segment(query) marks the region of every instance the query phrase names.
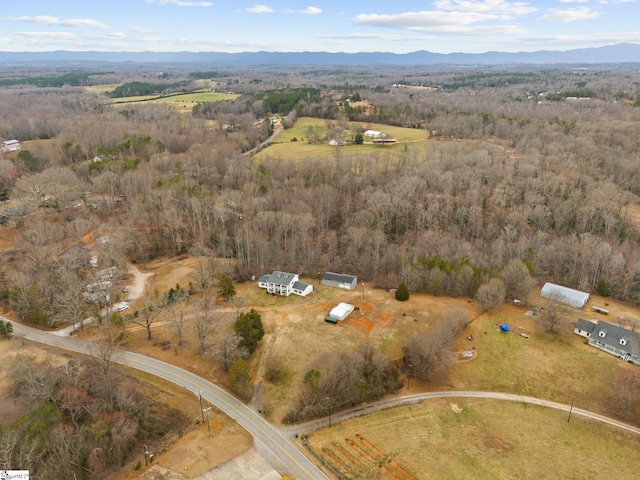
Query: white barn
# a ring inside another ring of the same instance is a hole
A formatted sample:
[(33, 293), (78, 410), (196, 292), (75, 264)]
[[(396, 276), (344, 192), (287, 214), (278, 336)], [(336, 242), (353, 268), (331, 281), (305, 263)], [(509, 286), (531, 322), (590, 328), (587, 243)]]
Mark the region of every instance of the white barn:
[(376, 139), (380, 139), (386, 137), (386, 133), (370, 129), (365, 131), (364, 134), (365, 137), (370, 137)]
[(543, 287), (541, 291), (541, 296), (545, 298), (563, 303), (576, 308), (583, 308), (589, 299), (590, 295), (589, 293), (583, 292), (548, 282)]
[(0, 145), (0, 150), (4, 153), (12, 152), (17, 151), (21, 149), (21, 145), (19, 141), (15, 139), (4, 141), (3, 141), (1, 147)]

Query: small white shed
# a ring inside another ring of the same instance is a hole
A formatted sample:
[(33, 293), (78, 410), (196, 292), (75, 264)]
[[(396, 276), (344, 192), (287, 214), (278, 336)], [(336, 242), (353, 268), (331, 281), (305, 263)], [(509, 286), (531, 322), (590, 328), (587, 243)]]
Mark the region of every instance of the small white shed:
[(337, 321), (343, 320), (348, 317), (349, 314), (353, 312), (355, 306), (345, 303), (340, 302), (336, 307), (334, 307), (331, 311), (328, 317)]

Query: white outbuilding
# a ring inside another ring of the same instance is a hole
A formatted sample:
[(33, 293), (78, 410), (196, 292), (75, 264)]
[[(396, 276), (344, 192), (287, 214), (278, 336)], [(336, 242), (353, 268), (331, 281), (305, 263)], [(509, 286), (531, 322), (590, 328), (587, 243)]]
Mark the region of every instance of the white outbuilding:
[(576, 308), (583, 308), (589, 299), (590, 295), (589, 293), (583, 292), (566, 287), (551, 283), (545, 283), (541, 291), (541, 296), (545, 298), (563, 303)]
[(330, 311), (329, 318), (337, 322), (343, 320), (348, 317), (349, 314), (353, 312), (355, 306), (345, 303), (341, 302), (335, 307)]
[(365, 131), (364, 134), (365, 137), (370, 137), (376, 139), (380, 139), (386, 137), (386, 133), (370, 129)]

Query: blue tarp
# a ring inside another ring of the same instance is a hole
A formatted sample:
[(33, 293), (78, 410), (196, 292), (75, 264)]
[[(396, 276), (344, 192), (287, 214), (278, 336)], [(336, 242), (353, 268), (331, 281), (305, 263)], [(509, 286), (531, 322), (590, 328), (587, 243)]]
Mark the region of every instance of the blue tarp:
[(499, 327), (502, 332), (509, 332), (510, 330), (510, 328), (508, 324), (503, 324), (505, 323), (501, 324), (500, 323)]

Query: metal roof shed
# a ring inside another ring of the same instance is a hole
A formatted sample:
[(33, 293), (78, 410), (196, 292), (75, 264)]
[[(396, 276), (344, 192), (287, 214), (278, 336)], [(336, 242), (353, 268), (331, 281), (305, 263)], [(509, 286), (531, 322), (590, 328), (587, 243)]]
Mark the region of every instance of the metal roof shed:
[(357, 287), (357, 277), (352, 275), (343, 274), (339, 274), (331, 272), (325, 272), (322, 277), (322, 284), (326, 286), (338, 287), (343, 289), (352, 290)]
[(588, 301), (591, 294), (551, 283), (545, 283), (541, 291), (541, 296), (545, 298), (566, 304), (576, 308), (583, 308), (587, 301)]

